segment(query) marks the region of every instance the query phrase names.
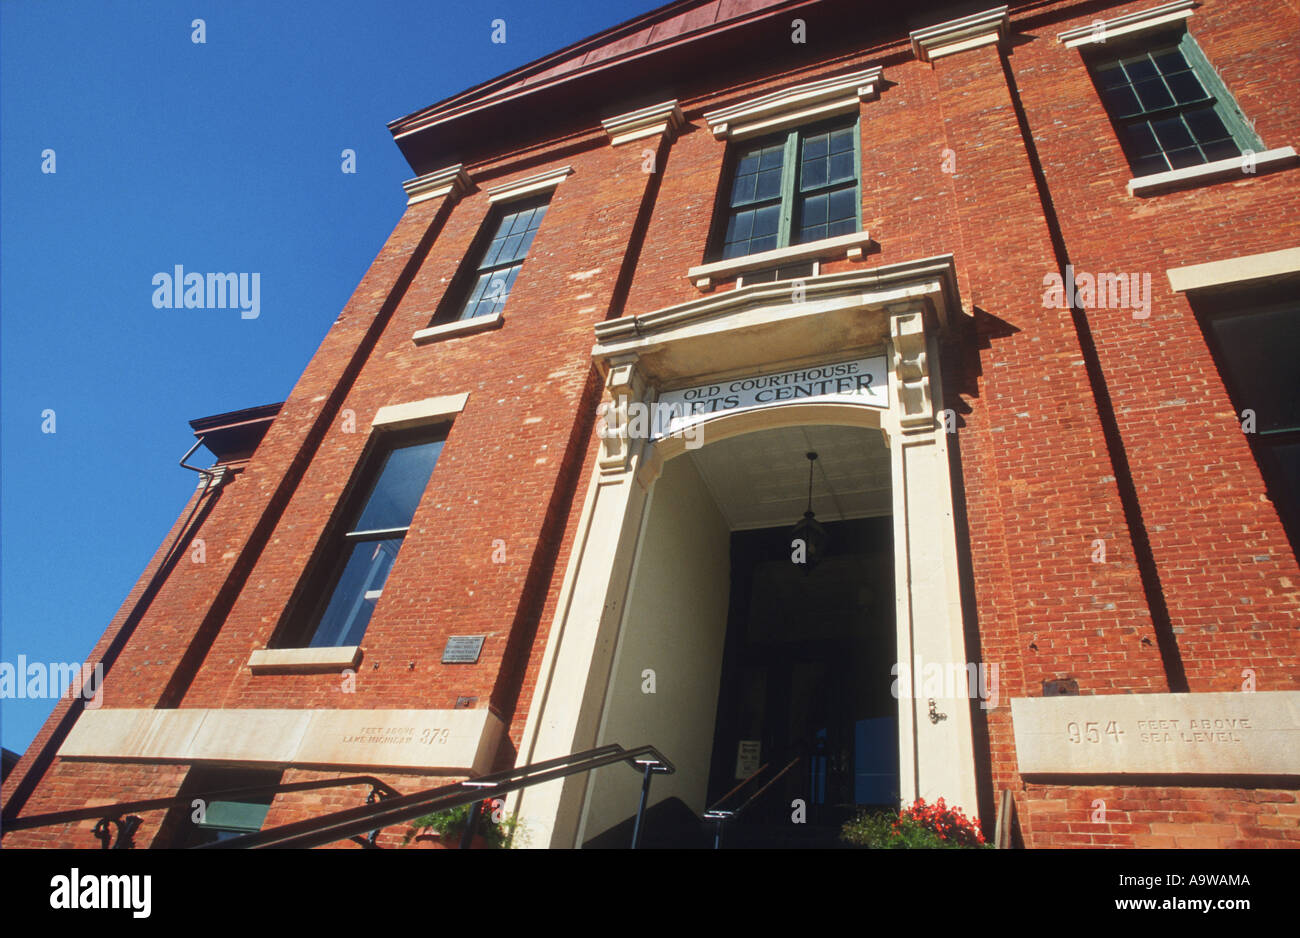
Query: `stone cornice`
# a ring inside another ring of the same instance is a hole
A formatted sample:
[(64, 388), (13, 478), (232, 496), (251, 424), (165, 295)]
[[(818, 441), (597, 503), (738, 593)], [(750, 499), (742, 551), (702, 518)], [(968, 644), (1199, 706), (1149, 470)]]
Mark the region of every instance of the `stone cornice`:
[(812, 119), (855, 110), (860, 102), (877, 96), (883, 72), (882, 67), (876, 66), (848, 74), (796, 85), (704, 114), (704, 118), (717, 139), (746, 137), (806, 122)]
[(671, 142), (686, 122), (678, 102), (674, 99), (603, 120), (602, 125), (609, 136), (611, 145), (616, 146), (636, 140), (666, 134)]
[(1008, 6), (999, 7), (910, 32), (912, 51), (921, 62), (930, 62), (947, 55), (1000, 42), (1005, 39), (1009, 31)]
[(1086, 26), (1071, 29), (1058, 34), (1057, 39), (1067, 47), (1072, 48), (1084, 45), (1102, 43), (1111, 38), (1180, 22), (1191, 17), (1196, 0), (1175, 0), (1146, 10), (1106, 20), (1098, 20)]
[(449, 167), (428, 173), (406, 181), (402, 185), (408, 196), (408, 206), (430, 199), (448, 195), (459, 197), (471, 188), (472, 182), (461, 163)]

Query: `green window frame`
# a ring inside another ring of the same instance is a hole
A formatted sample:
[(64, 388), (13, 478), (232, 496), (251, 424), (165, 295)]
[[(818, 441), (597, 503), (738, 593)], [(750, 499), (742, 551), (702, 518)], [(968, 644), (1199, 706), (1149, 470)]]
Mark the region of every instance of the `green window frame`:
[(1090, 71), (1134, 174), (1139, 177), (1237, 157), (1247, 150), (1260, 151), (1264, 147), (1237, 104), (1191, 34), (1185, 30), (1177, 33), (1162, 33), (1090, 53)]
[(856, 116), (835, 118), (737, 145), (733, 150), (725, 183), (719, 194), (719, 220), (714, 239), (717, 259), (724, 260), (861, 231), (861, 166), (859, 124)]

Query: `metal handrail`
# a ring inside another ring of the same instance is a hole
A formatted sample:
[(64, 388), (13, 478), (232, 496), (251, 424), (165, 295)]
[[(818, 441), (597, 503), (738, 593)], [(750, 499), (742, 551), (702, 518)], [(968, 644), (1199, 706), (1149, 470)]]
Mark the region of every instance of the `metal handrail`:
[(649, 779), (654, 774), (673, 774), (676, 768), (654, 747), (647, 744), (628, 751), (616, 743), (597, 748), (448, 785), (253, 833), (198, 847), (193, 849), (250, 849), (319, 846), (465, 804), (475, 804), (468, 821), (463, 845), (468, 845), (478, 813), (478, 804), (488, 798), (624, 761), (645, 774), (632, 847), (638, 847), (642, 819), (647, 802)]
[(199, 791), (162, 798), (133, 801), (19, 817), (4, 822), (3, 832), (56, 825), (94, 818), (99, 819), (94, 832), (105, 849), (109, 849), (108, 824), (115, 824), (119, 830), (115, 847), (127, 847), (141, 819), (129, 817), (137, 813), (191, 804), (196, 798), (207, 802), (338, 787), (366, 784), (371, 786), (369, 801), (400, 796), (400, 792), (374, 776), (360, 775), (341, 778), (203, 792)]
[(737, 808), (733, 810), (719, 808), (730, 798), (765, 772), (773, 763), (766, 763), (717, 801), (703, 813), (702, 819), (715, 823), (714, 849), (720, 849), (724, 825), (728, 822), (736, 819), (780, 779), (793, 769), (804, 758), (801, 753), (792, 759)]

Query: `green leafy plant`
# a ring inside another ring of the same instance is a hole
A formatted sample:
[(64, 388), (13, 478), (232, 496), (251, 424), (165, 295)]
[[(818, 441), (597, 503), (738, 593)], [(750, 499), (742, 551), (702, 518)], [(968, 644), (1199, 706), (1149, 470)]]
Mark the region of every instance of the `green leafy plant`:
[[(453, 808), (431, 813), (413, 820), (403, 839), (404, 846), (418, 835), (428, 832), (443, 837), (449, 836), (459, 838), (465, 829), (471, 805), (461, 805)], [(507, 818), (498, 823), (492, 820), (496, 802), (485, 802), (476, 827), (476, 834), (483, 837), (488, 847), (494, 849), (504, 849), (512, 840), (521, 838), (523, 834), (522, 826), (516, 817)]]
[(897, 812), (863, 812), (844, 824), (840, 834), (841, 840), (852, 845), (874, 849), (943, 848), (988, 848), (977, 820), (968, 819), (960, 809), (948, 808), (941, 797), (935, 804), (931, 805), (920, 799)]

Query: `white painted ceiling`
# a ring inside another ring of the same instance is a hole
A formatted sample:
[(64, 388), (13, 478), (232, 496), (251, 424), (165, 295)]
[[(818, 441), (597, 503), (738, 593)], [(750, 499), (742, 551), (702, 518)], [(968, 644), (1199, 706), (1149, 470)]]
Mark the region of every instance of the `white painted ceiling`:
[(818, 452), (813, 478), (813, 509), (819, 521), (833, 521), (890, 514), (892, 505), (890, 455), (878, 430), (830, 426), (802, 426), (759, 431), (708, 444), (688, 453), (732, 530), (794, 525), (807, 508), (809, 468), (808, 451)]

